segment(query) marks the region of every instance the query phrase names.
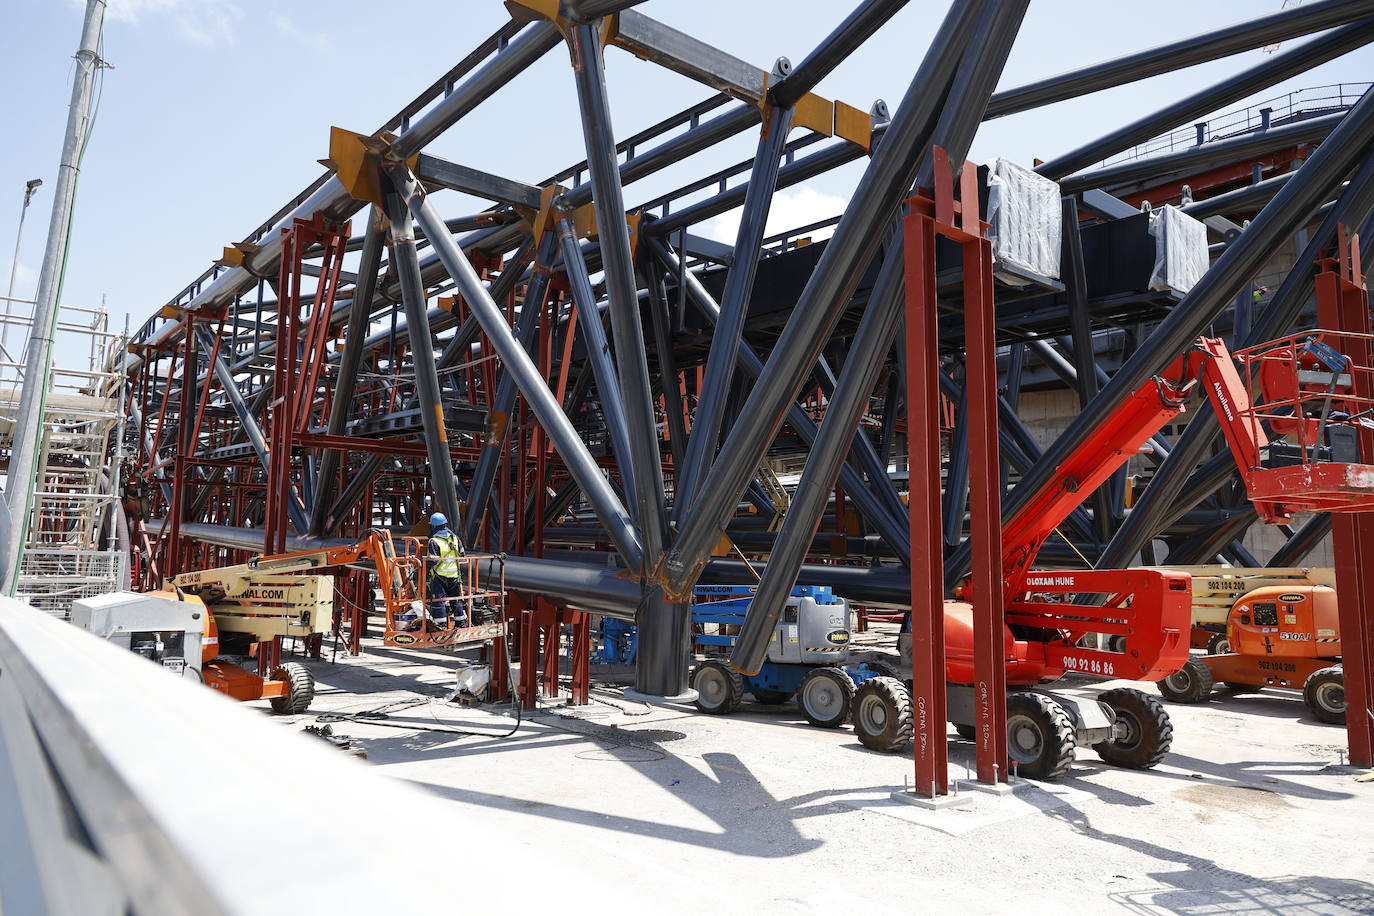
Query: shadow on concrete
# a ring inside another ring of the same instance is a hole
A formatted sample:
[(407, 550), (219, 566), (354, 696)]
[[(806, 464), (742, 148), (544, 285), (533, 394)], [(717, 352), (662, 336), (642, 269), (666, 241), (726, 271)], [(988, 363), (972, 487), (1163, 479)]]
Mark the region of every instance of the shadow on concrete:
[(712, 830), (505, 795), (414, 781), (417, 786), (442, 797), (466, 803), (527, 814), (563, 822), (709, 848), (757, 858), (778, 858), (806, 853), (824, 845), (822, 840), (802, 836), (795, 821), (829, 811), (831, 806), (808, 807), (798, 812), (798, 806), (814, 799), (807, 795), (798, 800), (777, 800), (736, 755), (725, 753), (706, 753), (701, 758), (712, 771), (706, 775), (652, 741), (616, 741), (586, 736), (599, 744), (605, 756), (585, 759), (607, 759), (637, 770), (645, 764), (667, 761), (683, 764), (673, 769), (674, 778), (666, 785), (661, 777), (654, 781), (668, 793), (713, 821), (720, 829)]
[(1198, 875), (1202, 887), (1169, 887), (1109, 895), (1111, 899), (1131, 911), (1152, 916), (1162, 911), (1187, 916), (1221, 913), (1250, 914), (1274, 914), (1278, 916), (1305, 916), (1316, 913), (1332, 916), (1364, 914), (1374, 911), (1374, 886), (1363, 881), (1315, 876), (1262, 879), (1240, 876), (1228, 886), (1217, 887), (1213, 875)]
[[(1046, 816), (1061, 820), (1082, 836), (1101, 842), (1113, 844), (1185, 870), (1153, 872), (1150, 877), (1159, 882), (1159, 888), (1108, 895), (1129, 910), (1143, 914), (1172, 913), (1188, 916), (1222, 913), (1253, 914), (1353, 914), (1374, 912), (1374, 885), (1361, 881), (1314, 876), (1263, 879), (1219, 866), (1210, 859), (1135, 838), (1118, 835), (1096, 827), (1079, 807), (1067, 805), (1045, 811)], [(1073, 778), (1066, 781), (1109, 803), (1137, 806), (1151, 802), (1132, 795)]]

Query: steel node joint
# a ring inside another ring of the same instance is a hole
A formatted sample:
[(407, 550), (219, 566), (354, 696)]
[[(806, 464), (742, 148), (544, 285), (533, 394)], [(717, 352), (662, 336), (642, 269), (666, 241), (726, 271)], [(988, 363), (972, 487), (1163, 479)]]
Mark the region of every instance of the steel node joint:
[(512, 18), (518, 21), (536, 21), (542, 19), (552, 23), (568, 40), (573, 29), (582, 25), (593, 25), (601, 35), (603, 48), (617, 32), (619, 12), (603, 16), (595, 15), (585, 18), (575, 9), (570, 9), (560, 0), (506, 0), (505, 5)]
[(382, 188), (379, 169), (384, 162), (404, 163), (411, 175), (418, 169), (419, 153), (402, 160), (391, 151), (397, 135), (383, 131), (371, 136), (332, 126), (330, 130), (329, 156), (319, 162), (332, 170), (347, 192), (356, 200), (382, 206)]

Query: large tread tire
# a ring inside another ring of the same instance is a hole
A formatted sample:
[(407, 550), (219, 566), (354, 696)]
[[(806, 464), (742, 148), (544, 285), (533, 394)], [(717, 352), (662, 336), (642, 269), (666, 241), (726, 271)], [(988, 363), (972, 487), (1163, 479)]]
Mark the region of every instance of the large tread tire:
[(273, 680), (283, 680), (286, 684), (286, 695), (270, 699), (271, 708), (278, 714), (297, 714), (305, 712), (313, 701), (315, 690), (315, 680), (311, 671), (300, 663), (288, 662), (273, 669), (268, 677)]
[(1304, 684), (1303, 691), (1304, 702), (1313, 716), (1323, 723), (1337, 725), (1345, 725), (1347, 721), (1347, 703), (1344, 688), (1343, 667), (1338, 665), (1321, 669), (1313, 673)]
[(691, 685), (699, 694), (695, 704), (699, 711), (711, 715), (729, 715), (740, 705), (744, 693), (742, 676), (722, 660), (711, 659), (699, 663), (693, 673)]
[(757, 702), (763, 705), (782, 705), (789, 701), (793, 696), (793, 692), (762, 689), (756, 689), (751, 691), (754, 698)]
[(1231, 650), (1229, 638), (1225, 633), (1216, 633), (1211, 636), (1206, 647), (1207, 655), (1229, 654)]
[(1012, 773), (1012, 763), (1016, 775), (1032, 779), (1048, 781), (1056, 779), (1068, 771), (1074, 759), (1075, 745), (1074, 728), (1066, 712), (1048, 697), (1032, 692), (1018, 692), (1007, 696), (1008, 750), (1008, 770)]
[(1162, 703), (1154, 697), (1132, 688), (1117, 688), (1099, 694), (1098, 699), (1113, 710), (1117, 722), (1125, 725), (1127, 733), (1121, 738), (1099, 742), (1092, 747), (1102, 760), (1113, 765), (1134, 769), (1149, 769), (1161, 762), (1171, 749), (1173, 727), (1167, 711)]
[(914, 731), (910, 696), (902, 682), (894, 678), (883, 676), (870, 679), (859, 686), (854, 695), (852, 717), (856, 734), (861, 744), (871, 749), (886, 752), (897, 752), (912, 742)]
[(1212, 691), (1214, 684), (1212, 671), (1201, 658), (1193, 656), (1189, 658), (1179, 671), (1158, 681), (1157, 686), (1164, 697), (1172, 701), (1186, 703), (1200, 703), (1206, 701)]
[(855, 684), (842, 669), (829, 667), (811, 669), (802, 680), (797, 691), (799, 705), (805, 717), (812, 726), (823, 728), (838, 728), (849, 720), (855, 691)]

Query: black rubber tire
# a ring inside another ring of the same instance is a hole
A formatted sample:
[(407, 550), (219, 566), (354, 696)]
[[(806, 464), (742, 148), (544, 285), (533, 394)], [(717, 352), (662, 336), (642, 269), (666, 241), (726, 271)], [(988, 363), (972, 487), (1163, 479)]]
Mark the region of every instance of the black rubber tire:
[(1304, 684), (1303, 691), (1304, 702), (1313, 716), (1323, 723), (1337, 725), (1345, 725), (1347, 721), (1347, 703), (1344, 690), (1343, 667), (1338, 665), (1321, 669), (1313, 673)]
[(1216, 633), (1211, 636), (1206, 647), (1207, 655), (1229, 654), (1231, 650), (1228, 636), (1223, 633)]
[(962, 739), (968, 741), (974, 741), (977, 733), (975, 727), (971, 725), (959, 724), (954, 724), (956, 734)]
[(1007, 696), (1008, 750), (1008, 772), (1027, 778), (1046, 781), (1054, 780), (1068, 771), (1074, 759), (1075, 742), (1073, 725), (1067, 714), (1060, 706), (1041, 694), (1026, 692), (1018, 692)]
[(692, 674), (691, 685), (699, 694), (695, 704), (698, 710), (708, 715), (729, 715), (741, 704), (744, 691), (742, 676), (722, 660), (711, 659), (699, 663)]
[(849, 720), (855, 688), (853, 682), (842, 669), (830, 667), (814, 668), (805, 675), (797, 691), (798, 703), (805, 717), (812, 726), (823, 728), (838, 728)]
[(1173, 734), (1172, 723), (1165, 707), (1157, 698), (1131, 688), (1118, 688), (1099, 693), (1098, 700), (1111, 708), (1117, 722), (1127, 725), (1127, 734), (1121, 738), (1099, 742), (1092, 747), (1102, 760), (1113, 765), (1134, 769), (1149, 769), (1161, 762), (1170, 751)]
[(1126, 636), (1117, 634), (1109, 636), (1104, 647), (1106, 651), (1120, 653), (1125, 652), (1126, 648)]
[(1189, 658), (1179, 671), (1158, 681), (1157, 686), (1164, 697), (1172, 701), (1186, 703), (1200, 703), (1206, 701), (1213, 689), (1213, 677), (1210, 669), (1202, 659), (1194, 656)]
[(789, 701), (794, 695), (792, 692), (761, 689), (756, 689), (751, 692), (755, 700), (762, 705), (782, 705)]
[(866, 681), (857, 688), (853, 698), (852, 719), (856, 734), (861, 744), (871, 749), (886, 752), (898, 752), (913, 741), (912, 699), (901, 681), (890, 677), (876, 677)]
[(296, 714), (305, 712), (313, 700), (315, 689), (315, 679), (310, 670), (300, 663), (288, 662), (273, 669), (268, 676), (273, 680), (281, 680), (286, 682), (286, 695), (270, 699), (271, 708), (278, 714)]

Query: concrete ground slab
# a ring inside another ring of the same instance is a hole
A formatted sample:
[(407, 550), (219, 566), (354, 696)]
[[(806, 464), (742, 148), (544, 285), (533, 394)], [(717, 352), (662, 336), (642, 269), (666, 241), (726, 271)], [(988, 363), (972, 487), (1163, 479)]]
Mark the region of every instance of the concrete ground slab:
[[(1223, 689), (1201, 706), (1168, 705), (1176, 729), (1172, 752), (1158, 768), (1146, 772), (1113, 769), (1082, 748), (1068, 776), (1053, 784), (1035, 784), (1009, 798), (972, 797), (968, 807), (926, 812), (891, 799), (914, 775), (911, 757), (867, 751), (848, 729), (809, 728), (795, 705), (765, 706), (747, 700), (732, 717), (703, 716), (690, 707), (652, 707), (628, 701), (615, 690), (596, 690), (590, 707), (540, 709), (508, 737), (515, 719), (487, 708), (466, 709), (437, 701), (453, 683), (454, 657), (369, 646), (361, 658), (308, 662), (320, 685), (311, 713), (276, 720), (299, 730), (322, 712), (357, 713), (396, 702), (384, 719), (335, 721), (332, 728), (363, 745), (375, 770), (424, 789), (433, 800), (432, 816), (452, 822), (456, 846), (479, 847), (484, 824), (517, 829), (545, 856), (581, 863), (588, 885), (569, 889), (569, 910), (603, 909), (604, 901), (652, 906), (655, 913), (743, 912), (788, 913), (862, 909), (873, 912), (1063, 912), (1154, 914), (1374, 913), (1374, 783), (1356, 781), (1362, 772), (1342, 765), (1343, 730), (1313, 722), (1296, 696), (1276, 691), (1233, 696)], [(973, 746), (950, 735), (950, 773), (959, 778), (973, 765)], [(1113, 685), (1068, 684), (1086, 694)], [(539, 861), (528, 862), (529, 880), (538, 880)]]

